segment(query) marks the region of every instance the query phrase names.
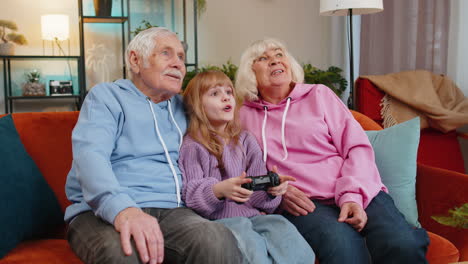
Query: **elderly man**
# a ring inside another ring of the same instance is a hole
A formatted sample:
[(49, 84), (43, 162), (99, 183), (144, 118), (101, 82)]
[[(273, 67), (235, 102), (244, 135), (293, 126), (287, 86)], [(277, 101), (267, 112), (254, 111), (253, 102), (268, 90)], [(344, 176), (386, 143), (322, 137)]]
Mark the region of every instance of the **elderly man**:
[(240, 263), (242, 258), (233, 235), (221, 224), (205, 220), (183, 205), (180, 195), (182, 182), (178, 162), (179, 149), (187, 122), (179, 92), (186, 71), (184, 63), (185, 53), (181, 43), (173, 32), (163, 28), (151, 28), (140, 33), (129, 43), (126, 53), (126, 63), (130, 73), (130, 79), (100, 84), (94, 87), (87, 96), (72, 136), (73, 154), (73, 163), (67, 179), (66, 188), (67, 197), (73, 203), (66, 209), (65, 220), (69, 222), (68, 240), (75, 253), (86, 263), (114, 263), (168, 263)]

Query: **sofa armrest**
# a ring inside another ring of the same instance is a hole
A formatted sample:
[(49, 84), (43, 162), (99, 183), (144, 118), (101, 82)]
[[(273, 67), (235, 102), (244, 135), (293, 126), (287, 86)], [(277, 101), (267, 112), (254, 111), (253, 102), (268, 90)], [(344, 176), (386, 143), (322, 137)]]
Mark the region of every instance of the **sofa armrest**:
[(416, 192), (419, 215), (419, 220), (422, 226), (427, 230), (442, 236), (449, 240), (459, 249), (461, 260), (468, 260), (468, 229), (456, 228), (440, 224), (431, 218), (431, 216), (438, 215), (448, 215), (448, 210), (462, 205), (468, 202), (468, 175), (444, 169), (432, 167), (418, 163), (416, 185)]

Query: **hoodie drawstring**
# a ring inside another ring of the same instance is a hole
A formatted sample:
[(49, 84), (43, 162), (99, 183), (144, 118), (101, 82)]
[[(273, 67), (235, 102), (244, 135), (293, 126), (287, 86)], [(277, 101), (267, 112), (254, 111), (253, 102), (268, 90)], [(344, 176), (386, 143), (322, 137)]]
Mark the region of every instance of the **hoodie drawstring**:
[[(150, 107), (152, 113), (156, 131), (159, 139), (163, 147), (165, 154), (166, 158), (168, 161), (173, 177), (175, 181), (176, 187), (177, 203), (177, 207), (179, 207), (181, 203), (181, 198), (179, 181), (173, 164), (168, 151), (165, 143), (160, 133), (157, 121), (156, 115), (155, 115), (151, 100), (150, 98), (147, 98), (148, 103)], [(179, 131), (179, 134), (181, 134), (180, 128), (179, 128), (172, 115), (172, 111), (170, 110), (169, 110), (170, 112), (171, 117), (176, 126)], [(170, 109), (170, 103), (169, 104), (169, 109)], [(179, 147), (180, 149), (180, 144)]]
[(264, 118), (262, 126), (262, 133), (263, 151), (263, 161), (266, 162), (267, 156), (267, 152), (266, 135), (265, 131), (267, 119), (267, 110), (268, 110), (267, 106), (264, 106)]
[[(281, 128), (281, 139), (283, 150), (284, 155), (282, 159), (282, 161), (286, 160), (288, 156), (288, 154), (285, 137), (285, 123), (290, 104), (291, 100), (291, 97), (288, 97), (287, 100), (285, 109), (283, 114)], [(266, 132), (266, 128), (267, 118), (268, 108), (267, 106), (263, 106), (264, 110), (264, 118), (262, 126), (262, 133), (263, 153), (263, 161), (266, 162), (267, 156), (267, 151)]]
[(175, 120), (175, 118), (174, 118), (171, 106), (171, 101), (169, 98), (168, 103), (168, 105), (170, 116), (178, 131), (180, 139), (179, 140), (179, 151), (180, 149), (182, 144), (183, 136), (182, 132), (180, 128)]
[(292, 97), (288, 97), (287, 100), (285, 109), (283, 115), (282, 119), (281, 134), (282, 145), (284, 154), (282, 161), (286, 160), (288, 156), (288, 153), (285, 140), (285, 124), (287, 113), (289, 109), (291, 98)]

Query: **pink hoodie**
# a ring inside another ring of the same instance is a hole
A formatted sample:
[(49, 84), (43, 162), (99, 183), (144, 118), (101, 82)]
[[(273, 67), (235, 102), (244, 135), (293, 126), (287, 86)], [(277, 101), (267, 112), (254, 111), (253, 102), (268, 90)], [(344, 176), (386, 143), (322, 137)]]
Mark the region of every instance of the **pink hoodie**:
[(277, 165), (281, 174), (293, 176), (298, 181), (290, 183), (304, 192), (312, 199), (329, 199), (334, 198), (337, 205), (341, 206), (344, 202), (355, 202), (366, 208), (372, 199), (382, 190), (388, 192), (382, 182), (375, 162), (373, 150), (367, 137), (362, 128), (339, 98), (327, 86), (320, 85), (297, 84), (288, 97), (276, 105), (262, 100), (244, 103), (240, 114), (243, 127), (253, 133), (263, 150), (267, 165), (271, 169), (273, 165)]

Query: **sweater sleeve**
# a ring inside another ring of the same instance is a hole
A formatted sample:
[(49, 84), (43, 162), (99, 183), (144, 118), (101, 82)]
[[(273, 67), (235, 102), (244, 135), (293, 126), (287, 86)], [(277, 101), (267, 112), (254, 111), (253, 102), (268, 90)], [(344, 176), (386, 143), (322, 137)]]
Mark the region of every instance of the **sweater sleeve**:
[[(246, 170), (247, 176), (257, 176), (266, 175), (267, 173), (266, 165), (262, 158), (262, 151), (259, 146), (254, 136), (248, 132), (244, 132), (246, 136), (243, 143), (246, 153), (246, 160), (247, 168)], [(269, 213), (273, 213), (274, 211), (279, 205), (281, 201), (281, 196), (275, 197), (273, 200), (269, 197), (266, 191), (255, 191), (252, 195), (247, 203), (250, 203), (253, 207), (265, 212)]]
[(79, 119), (73, 131), (72, 137), (73, 159), (73, 166), (75, 167), (77, 176), (80, 182), (84, 199), (97, 215), (111, 224), (113, 224), (115, 218), (119, 212), (129, 207), (138, 207), (136, 203), (119, 183), (112, 169), (110, 158), (116, 139), (118, 133), (119, 119), (119, 115), (118, 111), (113, 111), (108, 107), (107, 100), (112, 100), (113, 97), (103, 93), (103, 89), (95, 86), (87, 96), (80, 113)]
[(344, 160), (341, 170), (341, 175), (337, 180), (335, 188), (335, 201), (340, 208), (344, 202), (355, 202), (361, 205), (365, 209), (378, 191), (383, 187), (378, 170), (375, 163), (374, 152), (366, 134), (362, 128), (339, 98), (327, 87), (321, 86), (318, 91), (321, 102), (322, 109), (324, 109), (324, 117), (327, 124), (335, 147)]
[(182, 172), (183, 178), (183, 184), (182, 197), (187, 207), (191, 208), (202, 216), (207, 218), (215, 212), (224, 208), (226, 201), (225, 199), (219, 200), (214, 194), (212, 188), (214, 184), (218, 183), (221, 180), (211, 176), (209, 168), (210, 164), (209, 153), (203, 146), (186, 137), (181, 147), (179, 159), (179, 166)]

